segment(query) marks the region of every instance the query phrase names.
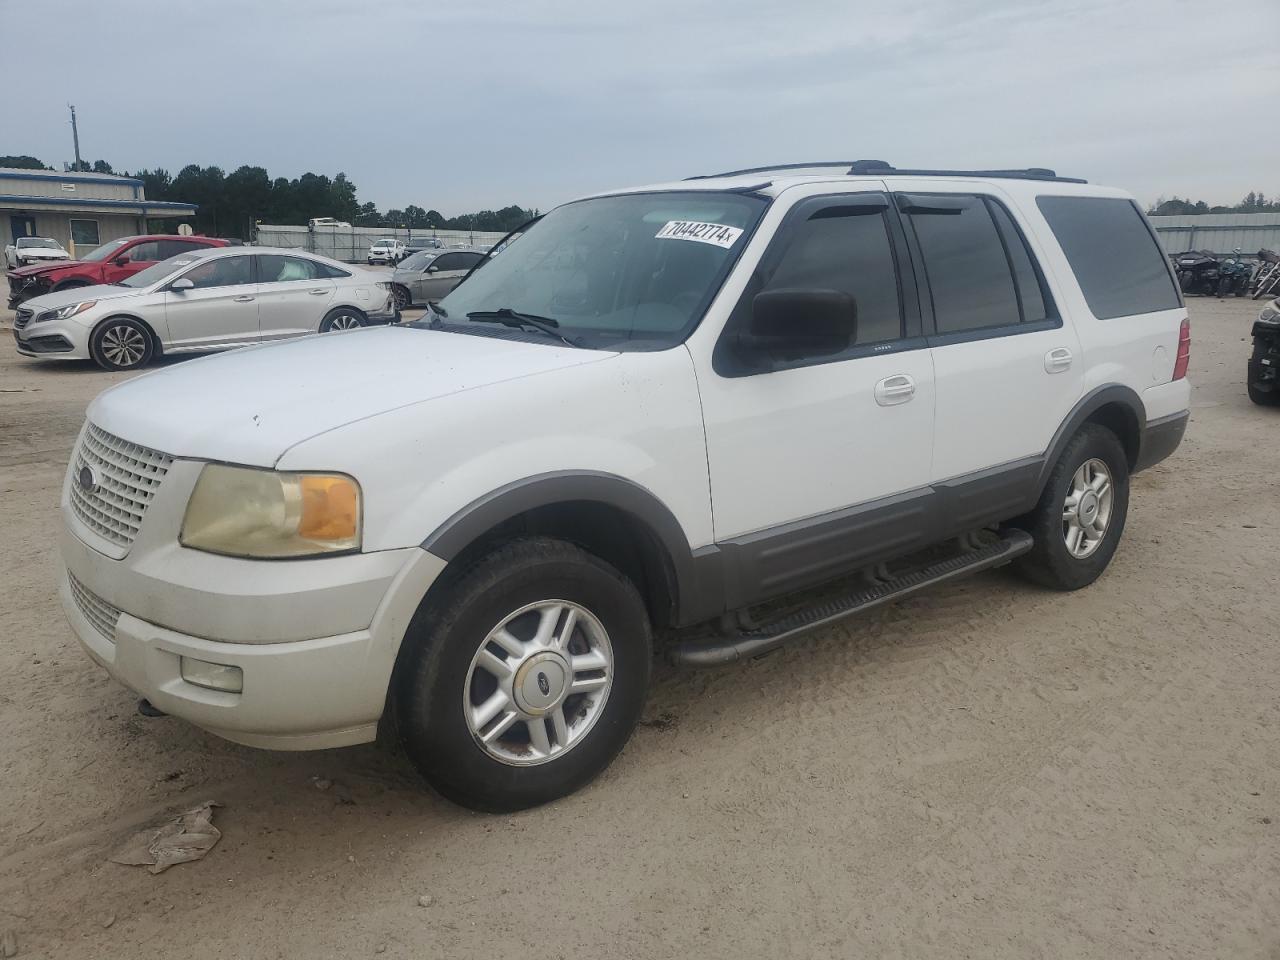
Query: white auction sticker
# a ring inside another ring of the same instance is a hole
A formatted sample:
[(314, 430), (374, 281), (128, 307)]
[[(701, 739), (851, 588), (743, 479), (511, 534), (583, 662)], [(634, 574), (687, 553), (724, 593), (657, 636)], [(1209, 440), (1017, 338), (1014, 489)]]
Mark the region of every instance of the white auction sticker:
[(679, 239), (706, 243), (725, 248), (730, 248), (743, 232), (742, 228), (713, 223), (693, 221), (668, 221), (654, 237), (660, 239)]

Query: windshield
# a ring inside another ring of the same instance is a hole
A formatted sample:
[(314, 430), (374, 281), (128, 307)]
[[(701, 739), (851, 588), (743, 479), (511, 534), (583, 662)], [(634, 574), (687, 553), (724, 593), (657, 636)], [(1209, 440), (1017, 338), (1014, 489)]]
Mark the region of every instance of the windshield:
[(92, 262), (101, 261), (110, 257), (114, 252), (118, 250), (129, 242), (131, 238), (125, 238), (112, 241), (97, 248), (81, 258), (83, 261)]
[(434, 251), (423, 251), (412, 254), (400, 262), (398, 270), (417, 271), (424, 270), (428, 264), (436, 255)]
[(181, 254), (155, 264), (129, 277), (118, 282), (120, 286), (135, 288), (143, 288), (159, 282), (179, 270), (196, 263), (199, 258), (186, 254)]
[(59, 249), (58, 243), (52, 239), (24, 237), (17, 240), (17, 247), (26, 248), (38, 248)]
[(571, 203), (554, 210), (498, 255), (483, 261), (480, 268), (440, 302), (449, 323), (464, 322), (469, 313), (505, 310), (557, 320), (560, 333), (589, 347), (604, 349), (662, 349), (683, 341), (707, 308), (767, 205), (766, 199), (738, 194), (689, 191), (603, 197)]
[(383, 238), (375, 241), (374, 246), (391, 246), (395, 244), (395, 240), (390, 238)]

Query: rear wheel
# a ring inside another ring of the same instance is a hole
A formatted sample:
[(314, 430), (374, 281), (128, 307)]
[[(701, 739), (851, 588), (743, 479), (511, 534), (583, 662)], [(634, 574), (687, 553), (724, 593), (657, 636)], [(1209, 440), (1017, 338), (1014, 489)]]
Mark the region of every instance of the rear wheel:
[(334, 332), (359, 328), (365, 326), (367, 321), (363, 313), (353, 308), (342, 307), (334, 310), (327, 314), (322, 321), (320, 327), (320, 332)]
[(563, 797), (588, 783), (607, 767), (635, 730), (647, 692), (653, 650), (646, 608), (634, 585), (606, 562), (567, 542), (536, 537), (507, 544), (478, 561), (415, 618), (406, 639), (408, 658), (398, 673), (395, 694), (396, 725), (407, 753), (430, 782), (443, 794), (463, 806), (493, 812), (523, 809)]
[(155, 350), (154, 338), (150, 330), (139, 321), (125, 316), (106, 319), (95, 328), (90, 338), (90, 352), (93, 359), (104, 369), (115, 371), (133, 370), (144, 366), (153, 358)]
[(1016, 569), (1033, 582), (1052, 589), (1073, 590), (1089, 585), (1102, 574), (1117, 549), (1127, 516), (1130, 477), (1127, 456), (1119, 440), (1110, 430), (1095, 424), (1086, 424), (1069, 442), (1051, 472), (1036, 509), (1020, 522), (1035, 538), (1034, 548), (1016, 562)]

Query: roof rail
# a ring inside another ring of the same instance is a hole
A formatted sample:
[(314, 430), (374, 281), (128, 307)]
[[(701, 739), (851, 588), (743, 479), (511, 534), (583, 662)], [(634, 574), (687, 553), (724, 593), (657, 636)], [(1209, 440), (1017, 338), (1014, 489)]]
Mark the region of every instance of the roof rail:
[(692, 180), (729, 177), (751, 174), (820, 167), (844, 167), (847, 176), (882, 176), (959, 177), (1015, 179), (1076, 183), (1087, 183), (1085, 179), (1058, 176), (1055, 171), (1047, 168), (972, 170), (898, 169), (882, 160), (858, 160), (854, 161), (825, 161), (805, 163), (793, 163), (751, 168), (686, 178)]

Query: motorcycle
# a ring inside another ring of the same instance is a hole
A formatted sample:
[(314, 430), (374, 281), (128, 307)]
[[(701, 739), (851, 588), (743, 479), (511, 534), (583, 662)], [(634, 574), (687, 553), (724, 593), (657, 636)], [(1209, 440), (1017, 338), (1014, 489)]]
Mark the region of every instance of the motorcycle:
[(1250, 296), (1255, 300), (1269, 295), (1274, 296), (1280, 284), (1280, 256), (1271, 250), (1263, 249), (1258, 251), (1259, 267), (1257, 273), (1253, 276), (1249, 291)]
[(1220, 263), (1214, 255), (1206, 251), (1188, 251), (1177, 256), (1176, 269), (1179, 285), (1184, 294), (1200, 293), (1208, 295), (1216, 294), (1220, 273)]
[(1219, 276), (1217, 286), (1217, 296), (1221, 298), (1231, 295), (1242, 297), (1246, 292), (1253, 274), (1253, 266), (1243, 258), (1241, 248), (1235, 247), (1232, 256), (1222, 261), (1219, 266)]
[(1249, 398), (1256, 404), (1267, 406), (1280, 406), (1280, 297), (1262, 310), (1252, 329), (1253, 351), (1247, 370), (1247, 389)]

